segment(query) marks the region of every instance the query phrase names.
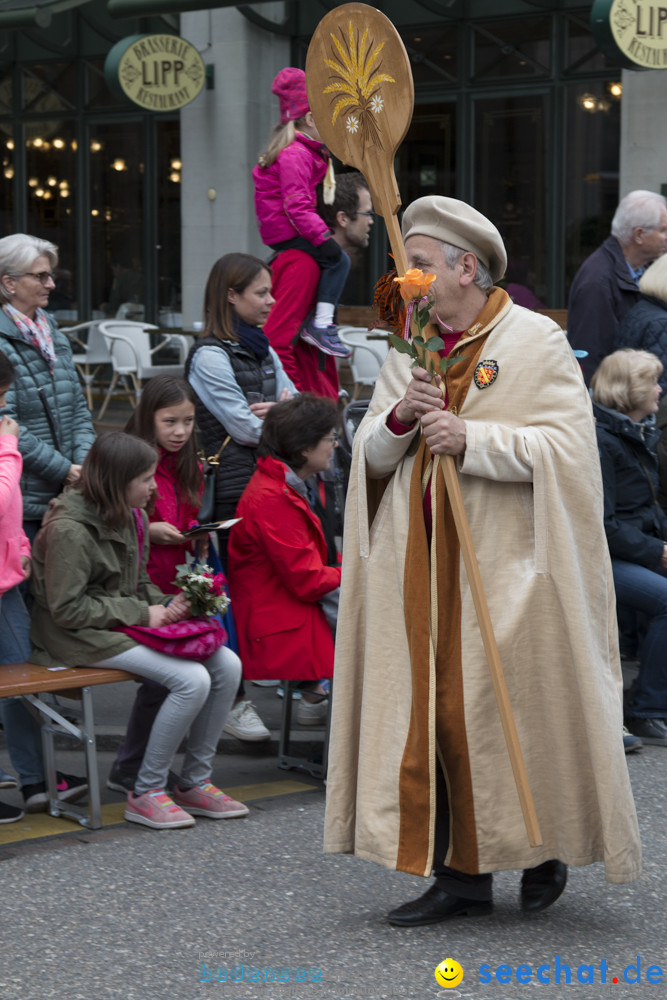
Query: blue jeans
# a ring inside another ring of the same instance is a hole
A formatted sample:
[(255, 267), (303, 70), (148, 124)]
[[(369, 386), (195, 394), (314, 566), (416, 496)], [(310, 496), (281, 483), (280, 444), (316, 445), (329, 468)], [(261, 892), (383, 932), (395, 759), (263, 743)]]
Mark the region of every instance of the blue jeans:
[(334, 261), (324, 257), (321, 253), (319, 245), (315, 246), (303, 237), (295, 237), (277, 244), (272, 244), (271, 248), (279, 252), (289, 249), (295, 249), (304, 251), (314, 258), (321, 270), (321, 276), (318, 284), (317, 297), (317, 303), (327, 303), (337, 305), (344, 288), (349, 272), (351, 264), (350, 258), (346, 252), (342, 251), (340, 257)]
[(646, 615), (651, 619), (639, 650), (640, 666), (639, 675), (632, 693), (632, 701), (628, 713), (631, 717), (644, 718), (667, 718), (667, 572), (661, 569), (651, 570), (638, 564), (619, 560), (612, 560), (613, 575), (618, 604), (631, 608)]
[[(44, 776), (41, 745), (41, 730), (39, 724), (19, 698), (0, 699), (0, 712), (8, 750), (12, 764), (23, 786), (44, 781)], [(31, 653), (30, 634), (30, 620), (19, 587), (15, 586), (0, 597), (0, 663), (4, 664), (27, 661)]]

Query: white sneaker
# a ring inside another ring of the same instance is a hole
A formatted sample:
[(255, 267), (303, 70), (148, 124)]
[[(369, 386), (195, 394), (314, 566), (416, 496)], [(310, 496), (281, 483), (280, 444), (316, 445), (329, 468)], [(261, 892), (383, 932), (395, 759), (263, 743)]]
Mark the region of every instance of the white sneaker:
[(258, 742), (270, 739), (271, 734), (258, 715), (250, 700), (243, 700), (231, 709), (226, 722), (223, 728), (223, 732), (230, 734), (241, 740), (252, 742)]
[(325, 725), (327, 720), (329, 702), (327, 698), (318, 702), (312, 703), (302, 700), (298, 705), (296, 709), (296, 722), (301, 725)]

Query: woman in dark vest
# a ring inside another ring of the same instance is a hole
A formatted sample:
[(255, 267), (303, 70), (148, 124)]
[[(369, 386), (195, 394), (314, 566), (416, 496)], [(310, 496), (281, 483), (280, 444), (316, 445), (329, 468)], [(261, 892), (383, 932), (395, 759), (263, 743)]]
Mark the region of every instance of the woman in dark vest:
[[(220, 453), (216, 478), (215, 519), (221, 520), (233, 517), (239, 500), (255, 469), (256, 454), (265, 415), (276, 400), (289, 398), (297, 392), (262, 329), (274, 302), (271, 292), (271, 274), (263, 260), (244, 253), (230, 253), (219, 259), (210, 272), (204, 296), (204, 330), (191, 350), (186, 365), (186, 376), (197, 396), (196, 415), (201, 444), (207, 457)], [(266, 740), (271, 736), (251, 705), (240, 693), (224, 730), (248, 741)], [(220, 554), (225, 569), (228, 532), (219, 532)]]

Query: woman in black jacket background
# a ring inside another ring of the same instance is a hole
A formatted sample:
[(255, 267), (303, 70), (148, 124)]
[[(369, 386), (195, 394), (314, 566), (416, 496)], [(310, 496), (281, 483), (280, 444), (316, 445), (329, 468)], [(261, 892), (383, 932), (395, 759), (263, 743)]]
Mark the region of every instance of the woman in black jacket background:
[(641, 645), (639, 674), (631, 693), (626, 722), (630, 732), (647, 742), (667, 746), (667, 519), (658, 501), (658, 465), (655, 448), (660, 433), (655, 422), (661, 390), (658, 380), (663, 370), (662, 362), (650, 352), (627, 349), (617, 351), (603, 359), (591, 382), (604, 489), (604, 518), (618, 603), (648, 617), (650, 621)]

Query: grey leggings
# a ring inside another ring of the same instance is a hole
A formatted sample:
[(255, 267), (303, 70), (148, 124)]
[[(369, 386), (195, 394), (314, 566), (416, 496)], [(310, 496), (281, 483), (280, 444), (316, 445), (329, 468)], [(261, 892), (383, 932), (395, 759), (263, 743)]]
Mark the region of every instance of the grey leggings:
[(210, 778), (218, 740), (235, 696), (241, 675), (241, 662), (233, 651), (223, 646), (202, 663), (170, 657), (140, 644), (112, 658), (93, 663), (95, 667), (126, 670), (164, 685), (170, 691), (155, 719), (135, 787), (135, 795), (165, 787), (170, 766), (181, 740), (189, 730), (181, 776), (185, 787), (197, 784)]

